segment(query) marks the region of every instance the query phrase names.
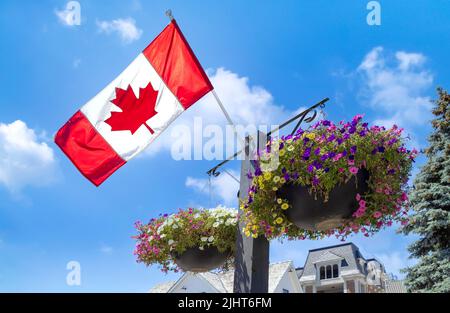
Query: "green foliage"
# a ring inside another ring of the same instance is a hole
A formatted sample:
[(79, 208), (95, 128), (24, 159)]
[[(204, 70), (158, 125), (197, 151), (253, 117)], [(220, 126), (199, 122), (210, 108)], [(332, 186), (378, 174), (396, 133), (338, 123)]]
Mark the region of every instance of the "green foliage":
[(421, 169), (414, 182), (414, 187), (410, 193), (411, 208), (415, 211), (410, 217), (410, 222), (401, 230), (406, 234), (415, 234), (419, 236), (418, 240), (408, 247), (412, 258), (418, 258), (419, 262), (415, 265), (404, 270), (406, 274), (406, 286), (410, 292), (450, 292), (450, 211), (450, 112), (449, 108), (450, 96), (445, 90), (438, 88), (439, 99), (435, 101), (435, 106), (432, 112), (436, 116), (432, 121), (433, 131), (429, 138), (429, 147), (424, 151), (428, 161)]
[[(409, 151), (404, 146), (405, 140), (401, 135), (403, 130), (394, 125), (390, 130), (362, 122), (362, 115), (357, 115), (349, 122), (341, 122), (337, 125), (327, 120), (320, 121), (306, 131), (300, 130), (293, 136), (272, 140), (262, 154), (259, 166), (256, 170), (246, 199), (241, 205), (246, 226), (243, 230), (246, 236), (256, 237), (263, 235), (270, 239), (276, 238), (301, 239), (318, 239), (333, 235), (344, 238), (352, 233), (360, 231), (366, 236), (376, 232), (383, 227), (391, 225), (393, 220), (403, 221), (407, 207), (406, 187), (416, 150)], [(307, 187), (310, 193), (316, 196), (321, 196), (327, 201), (330, 192), (337, 186), (349, 182), (361, 168), (370, 172), (369, 191), (355, 197), (360, 206), (349, 221), (335, 229), (314, 231), (302, 229), (291, 222), (284, 213), (291, 205), (286, 199), (277, 198), (277, 190), (290, 183)], [(277, 166), (264, 166), (273, 163)], [(272, 161), (278, 158), (279, 163)]]
[(155, 264), (159, 264), (164, 272), (171, 270), (176, 271), (180, 270), (174, 262), (176, 254), (181, 254), (189, 248), (198, 248), (202, 250), (207, 247), (214, 246), (221, 252), (230, 251), (230, 259), (234, 254), (236, 238), (237, 210), (225, 208), (220, 206), (212, 210), (198, 209), (179, 210), (177, 214), (167, 215), (167, 214), (151, 220), (148, 224), (136, 223), (138, 234), (136, 237), (137, 243), (135, 252), (138, 262), (142, 262), (148, 265)]

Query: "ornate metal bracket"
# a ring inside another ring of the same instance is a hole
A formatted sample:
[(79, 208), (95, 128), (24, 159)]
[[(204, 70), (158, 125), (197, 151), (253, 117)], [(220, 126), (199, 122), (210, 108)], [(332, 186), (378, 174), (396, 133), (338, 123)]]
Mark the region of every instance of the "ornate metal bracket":
[[(288, 125), (298, 119), (298, 121), (291, 134), (295, 133), (303, 122), (311, 123), (318, 115), (317, 108), (323, 109), (325, 107), (325, 103), (330, 99), (326, 98), (317, 103), (283, 123), (275, 129), (267, 133), (267, 138), (269, 138), (272, 133), (281, 129)], [(222, 173), (217, 170), (228, 162), (232, 160), (241, 153), (244, 149), (241, 149), (230, 157), (223, 161), (218, 164), (206, 172), (208, 175), (213, 177), (217, 177)]]

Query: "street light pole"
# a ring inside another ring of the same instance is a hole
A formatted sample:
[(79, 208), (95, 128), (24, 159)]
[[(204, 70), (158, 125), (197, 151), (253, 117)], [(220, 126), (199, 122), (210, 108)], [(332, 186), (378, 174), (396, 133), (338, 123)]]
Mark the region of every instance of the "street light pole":
[[(234, 279), (234, 293), (268, 293), (269, 269), (269, 242), (263, 235), (255, 238), (245, 236), (242, 230), (245, 225), (242, 221), (238, 226), (236, 238), (235, 266)], [(244, 201), (246, 197), (251, 180), (246, 176), (249, 172), (254, 173), (255, 168), (251, 160), (256, 151), (252, 151), (252, 146), (259, 152), (267, 140), (267, 135), (259, 131), (256, 145), (250, 145), (250, 137), (246, 137), (244, 150), (245, 156), (242, 162), (240, 178), (239, 202)], [(242, 212), (239, 208), (239, 213), (242, 214)]]

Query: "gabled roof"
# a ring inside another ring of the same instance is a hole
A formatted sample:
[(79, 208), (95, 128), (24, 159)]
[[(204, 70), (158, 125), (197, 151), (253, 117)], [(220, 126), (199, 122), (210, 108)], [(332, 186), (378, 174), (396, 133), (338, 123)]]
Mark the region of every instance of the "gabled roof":
[(269, 293), (273, 293), (283, 276), (290, 268), (291, 266), (293, 269), (293, 265), (292, 261), (286, 261), (284, 262), (274, 263), (270, 265), (269, 270), (269, 282), (268, 291)]
[(334, 253), (329, 251), (326, 251), (315, 260), (314, 263), (326, 262), (333, 261), (338, 261), (343, 259), (343, 257), (338, 255)]

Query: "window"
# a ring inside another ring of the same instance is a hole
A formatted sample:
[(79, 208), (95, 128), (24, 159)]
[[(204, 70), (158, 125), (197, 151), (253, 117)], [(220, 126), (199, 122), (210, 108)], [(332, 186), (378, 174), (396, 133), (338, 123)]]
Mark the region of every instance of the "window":
[(284, 289), (283, 287), (282, 292), (285, 293), (289, 293), (289, 290), (288, 289)]
[(338, 264), (334, 264), (334, 265), (321, 266), (319, 269), (319, 274), (320, 280), (336, 278), (339, 277), (339, 268)]
[(344, 259), (341, 261), (341, 267), (347, 267), (348, 265), (347, 261)]
[(333, 278), (337, 278), (339, 275), (338, 266), (339, 265), (335, 264), (333, 266)]
[(320, 268), (320, 278), (321, 280), (325, 279), (325, 268), (326, 267), (322, 266)]
[(332, 278), (332, 270), (331, 265), (327, 265), (326, 268), (326, 278), (328, 279)]

